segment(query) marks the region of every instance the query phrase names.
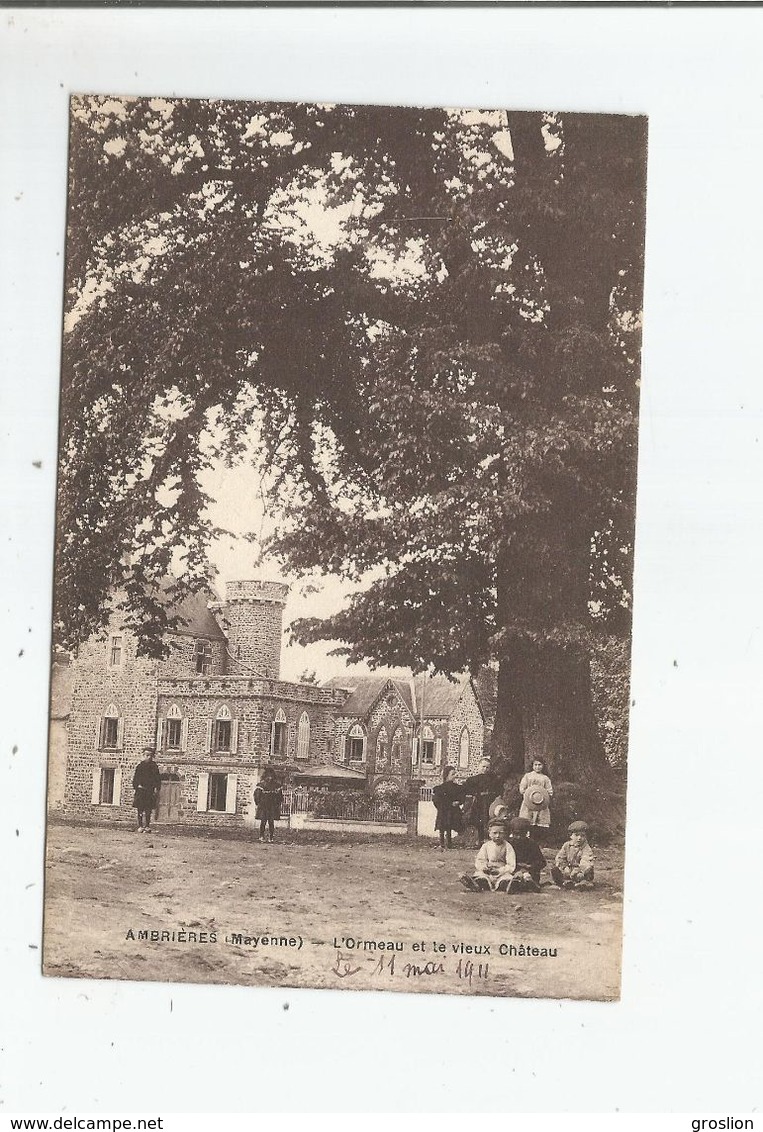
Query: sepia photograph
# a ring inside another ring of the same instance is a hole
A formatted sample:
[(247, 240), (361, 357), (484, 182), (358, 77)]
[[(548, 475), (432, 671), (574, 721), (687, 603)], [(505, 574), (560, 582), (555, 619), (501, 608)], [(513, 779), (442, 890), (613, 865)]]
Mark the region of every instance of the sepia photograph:
[(405, 107), (76, 94), (71, 99), (49, 735), (43, 967), (46, 976), (607, 1001), (620, 997), (648, 119), (624, 114)]

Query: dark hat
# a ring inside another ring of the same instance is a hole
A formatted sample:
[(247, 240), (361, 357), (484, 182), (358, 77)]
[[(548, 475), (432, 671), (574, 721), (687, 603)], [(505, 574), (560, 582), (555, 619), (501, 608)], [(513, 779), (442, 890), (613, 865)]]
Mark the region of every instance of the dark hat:
[(489, 821), (488, 826), (488, 830), (495, 828), (500, 828), (502, 832), (506, 832), (506, 825), (505, 821), (499, 818), (494, 818)]
[(539, 811), (548, 807), (549, 803), (549, 796), (547, 790), (541, 786), (531, 786), (524, 792), (524, 801), (526, 806), (530, 809)]
[(580, 820), (572, 822), (568, 827), (568, 832), (573, 833), (579, 832), (580, 833), (587, 833), (589, 828), (587, 822)]
[(511, 833), (525, 834), (531, 829), (531, 824), (528, 819), (521, 817), (514, 817), (510, 820), (509, 827)]

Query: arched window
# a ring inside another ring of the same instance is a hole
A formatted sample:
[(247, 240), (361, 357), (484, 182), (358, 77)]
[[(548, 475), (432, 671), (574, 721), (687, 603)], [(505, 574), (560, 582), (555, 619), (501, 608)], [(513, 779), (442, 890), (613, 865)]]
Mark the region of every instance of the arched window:
[(397, 728), (393, 735), (391, 746), (391, 753), (390, 757), (391, 763), (391, 770), (394, 772), (400, 772), (401, 768), (402, 750), (402, 732), (400, 728)]
[(468, 729), (464, 727), (461, 733), (459, 747), (459, 759), (458, 764), (461, 769), (467, 768), (469, 764), (470, 750), (470, 738)]
[(183, 738), (184, 729), (181, 712), (177, 704), (173, 704), (168, 708), (164, 725), (164, 729), (162, 733), (162, 720), (159, 721), (157, 744), (159, 751), (164, 746), (167, 750), (174, 751), (185, 749)]
[(303, 712), (299, 719), (296, 758), (305, 760), (309, 758), (310, 748), (310, 720), (307, 713)]
[(286, 715), (283, 709), (278, 709), (271, 726), (271, 730), (270, 753), (271, 757), (285, 757), (286, 753), (287, 727)]
[(365, 761), (365, 733), (363, 729), (359, 724), (355, 724), (348, 732), (345, 742), (345, 759), (348, 763), (353, 762), (361, 762)]
[(388, 742), (388, 735), (385, 727), (381, 727), (376, 737), (375, 754), (375, 768), (377, 773), (386, 769), (389, 757)]
[(121, 749), (122, 745), (123, 721), (115, 704), (110, 702), (104, 714), (98, 722), (98, 748), (105, 750), (114, 750)]
[(234, 720), (228, 706), (223, 703), (218, 710), (213, 720), (209, 720), (208, 731), (208, 741), (207, 748), (209, 752), (223, 753), (236, 753), (238, 744), (238, 720)]

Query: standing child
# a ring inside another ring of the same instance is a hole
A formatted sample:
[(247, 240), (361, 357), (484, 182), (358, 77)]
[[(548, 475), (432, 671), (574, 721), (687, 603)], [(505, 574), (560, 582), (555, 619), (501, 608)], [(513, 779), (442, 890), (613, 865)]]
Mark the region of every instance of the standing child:
[(261, 779), (254, 791), (253, 796), (256, 808), (255, 818), (260, 822), (259, 841), (266, 841), (266, 827), (269, 831), (269, 842), (274, 842), (274, 821), (280, 818), (283, 797), (282, 790), (272, 769), (268, 767), (264, 771)]
[(555, 865), (551, 867), (551, 874), (554, 881), (558, 886), (568, 888), (593, 888), (594, 872), (594, 858), (592, 848), (588, 841), (588, 824), (583, 821), (575, 821), (568, 826), (570, 837), (561, 848), (556, 856)]
[(520, 782), (519, 789), (522, 800), (519, 816), (528, 820), (531, 825), (531, 836), (540, 844), (544, 843), (551, 825), (550, 800), (553, 795), (553, 787), (550, 779), (546, 773), (543, 761), (537, 758), (532, 762), (532, 769), (525, 773)]
[(480, 848), (475, 859), (475, 871), (473, 875), (464, 874), (459, 878), (462, 885), (471, 891), (507, 891), (516, 867), (516, 859), (513, 849), (506, 839), (504, 822), (496, 820), (489, 822), (488, 839)]
[(463, 826), (460, 802), (462, 795), (462, 790), (454, 780), (455, 770), (452, 766), (446, 766), (443, 772), (443, 782), (434, 788), (432, 798), (437, 814), (435, 825), (435, 830), (439, 832), (440, 849), (450, 849), (452, 845), (452, 832), (461, 832)]

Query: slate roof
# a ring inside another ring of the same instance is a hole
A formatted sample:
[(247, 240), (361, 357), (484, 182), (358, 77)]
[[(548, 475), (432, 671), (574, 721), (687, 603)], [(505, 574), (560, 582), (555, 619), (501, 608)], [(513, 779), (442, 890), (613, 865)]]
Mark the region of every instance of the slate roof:
[(359, 676), (349, 673), (338, 677), (333, 677), (324, 682), (324, 686), (349, 689), (351, 694), (342, 708), (342, 714), (359, 718), (365, 715), (375, 703), (385, 686), (390, 683), (396, 688), (408, 709), (413, 712), (412, 690), (409, 680), (383, 675)]
[(216, 600), (213, 594), (196, 593), (189, 595), (181, 601), (172, 606), (172, 614), (181, 617), (185, 623), (181, 623), (174, 631), (178, 635), (220, 640), (226, 640), (225, 635), (214, 615), (208, 608), (208, 602)]
[(454, 710), (469, 679), (468, 675), (463, 675), (451, 680), (444, 676), (427, 677), (420, 675), (414, 681), (415, 690), (416, 714), (421, 714), (423, 698), (423, 715), (425, 719), (448, 718)]
[(450, 681), (446, 676), (427, 677), (420, 674), (417, 678), (374, 674), (370, 676), (358, 675), (349, 672), (325, 681), (324, 686), (349, 689), (351, 693), (342, 710), (343, 715), (361, 718), (368, 713), (387, 684), (392, 684), (413, 716), (420, 714), (422, 690), (424, 698), (424, 719), (447, 718), (453, 712), (469, 679), (468, 675), (462, 675)]
[[(220, 598), (210, 589), (187, 595), (178, 601), (170, 602), (168, 613), (182, 619), (173, 632), (178, 635), (213, 640), (226, 640), (225, 634), (208, 606), (209, 602), (218, 602)], [(164, 592), (168, 591), (174, 580), (170, 578), (160, 587)]]

